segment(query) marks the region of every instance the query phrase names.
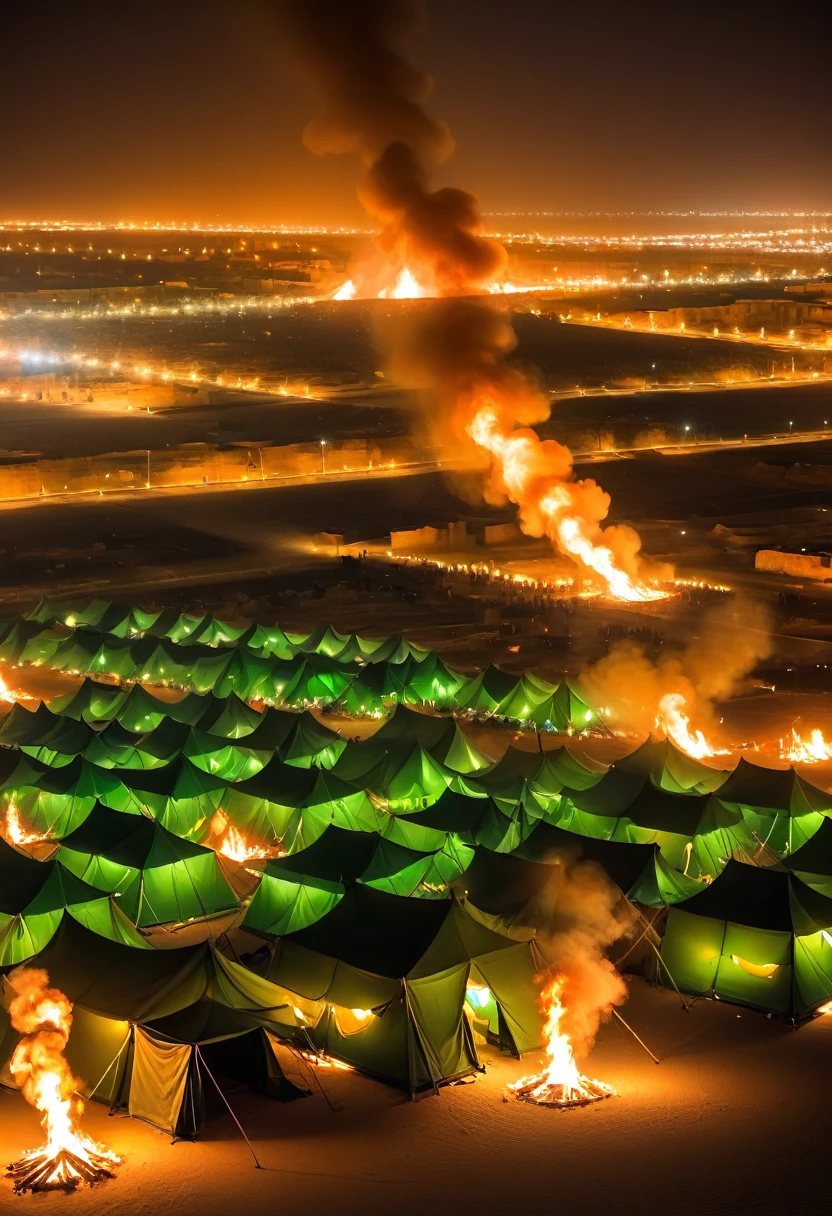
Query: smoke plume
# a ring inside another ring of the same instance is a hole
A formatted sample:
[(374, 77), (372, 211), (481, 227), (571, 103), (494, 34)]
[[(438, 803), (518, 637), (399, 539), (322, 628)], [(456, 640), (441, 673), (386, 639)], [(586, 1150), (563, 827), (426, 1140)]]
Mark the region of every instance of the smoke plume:
[(661, 716), (661, 703), (670, 695), (684, 698), (683, 709), (695, 728), (710, 736), (718, 727), (713, 701), (730, 696), (759, 660), (768, 656), (772, 651), (771, 616), (765, 605), (736, 595), (712, 609), (704, 616), (700, 629), (677, 653), (652, 661), (641, 646), (627, 641), (617, 645), (601, 661), (581, 674), (581, 682), (592, 702), (609, 709), (609, 717), (617, 725), (641, 733), (653, 730)]
[(353, 152), (365, 167), (358, 194), (377, 227), (378, 255), (392, 276), (407, 270), (427, 294), (443, 298), (413, 321), (406, 317), (387, 331), (390, 370), (404, 385), (423, 391), (432, 439), (455, 456), (463, 449), (479, 452), (492, 468), (487, 497), (509, 499), (519, 507), (521, 527), (532, 536), (548, 536), (560, 551), (594, 574), (615, 594), (632, 601), (658, 598), (661, 593), (645, 585), (640, 575), (639, 538), (631, 528), (602, 528), (611, 500), (593, 480), (574, 481), (569, 449), (552, 440), (541, 442), (530, 426), (549, 417), (550, 405), (535, 383), (506, 360), (517, 342), (507, 318), (485, 303), (462, 299), (492, 285), (504, 271), (506, 256), (502, 245), (486, 237), (475, 197), (456, 188), (430, 189), (430, 170), (454, 148), (446, 126), (428, 115), (423, 105), (431, 90), (430, 78), (407, 63), (395, 49), (420, 10), (407, 0), (284, 0), (278, 4), (290, 42), (322, 90), (322, 112), (306, 128), (304, 140), (312, 152)]
[(627, 986), (604, 952), (628, 930), (636, 916), (634, 910), (600, 867), (595, 862), (579, 860), (579, 845), (561, 850), (548, 859), (552, 867), (552, 877), (535, 900), (534, 918), (537, 929), (536, 941), (550, 965), (550, 971), (563, 979), (562, 996), (565, 1010), (560, 1027), (568, 1037), (576, 1054), (585, 1054), (591, 1051), (602, 1015), (627, 1000)]

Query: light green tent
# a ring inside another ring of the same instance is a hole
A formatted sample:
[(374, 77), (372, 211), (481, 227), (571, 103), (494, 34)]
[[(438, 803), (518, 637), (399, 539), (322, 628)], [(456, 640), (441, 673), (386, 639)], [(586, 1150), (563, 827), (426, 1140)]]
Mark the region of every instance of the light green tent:
[(267, 977), (307, 997), (326, 1001), (326, 1012), (309, 1035), (315, 1047), (415, 1096), (479, 1069), (474, 1037), (463, 1009), (468, 981), (487, 985), (499, 1007), (504, 1041), (516, 1054), (539, 1046), (541, 1029), (536, 1002), (535, 966), (529, 945), (510, 941), (474, 921), (455, 900), (410, 900), (359, 886), (351, 888), (337, 906), (314, 925), (281, 939)]
[(126, 701), (128, 693), (116, 686), (87, 677), (77, 690), (54, 699), (50, 703), (50, 708), (61, 716), (85, 721), (90, 723), (111, 721), (115, 718), (120, 708)]
[(180, 923), (236, 909), (237, 900), (213, 851), (175, 836), (158, 823), (141, 816), (122, 815), (99, 806), (80, 827), (62, 843), (58, 858), (64, 866), (85, 882), (114, 894), (117, 905), (133, 925), (145, 928), (155, 924)]
[(421, 809), (435, 801), (452, 780), (452, 773), (417, 741), (402, 740), (372, 741), (348, 744), (333, 769), (334, 774), (353, 784), (362, 786), (384, 801), (390, 810), (400, 813)]
[(125, 769), (150, 769), (163, 767), (178, 756), (190, 735), (190, 728), (185, 724), (166, 718), (156, 727), (147, 733), (139, 734), (129, 731), (118, 721), (113, 721), (91, 739), (85, 751), (86, 759), (100, 767), (120, 770)]
[(832, 899), (812, 889), (795, 874), (729, 861), (722, 874), (700, 893), (669, 910), (662, 950), (663, 958), (677, 985), (684, 991), (714, 995), (721, 999), (799, 1019), (832, 996)]
[(125, 769), (118, 772), (119, 784), (101, 795), (101, 801), (112, 809), (126, 813), (151, 815), (171, 831), (184, 838), (195, 834), (219, 807), (227, 787), (224, 781), (196, 767), (182, 756), (166, 765), (153, 769)]
[(68, 834), (86, 818), (97, 799), (113, 795), (120, 787), (119, 779), (110, 771), (99, 768), (79, 756), (61, 768), (48, 768), (40, 771), (28, 761), (20, 765), (2, 787), (3, 800), (7, 803), (14, 803), (28, 826), (35, 831), (58, 839)]

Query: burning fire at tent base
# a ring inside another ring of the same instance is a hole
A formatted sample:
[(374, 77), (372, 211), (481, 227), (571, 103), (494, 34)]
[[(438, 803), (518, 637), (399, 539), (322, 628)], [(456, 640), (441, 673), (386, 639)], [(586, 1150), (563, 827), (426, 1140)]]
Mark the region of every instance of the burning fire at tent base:
[(510, 1099), (558, 1109), (568, 1109), (585, 1106), (617, 1095), (613, 1088), (600, 1081), (581, 1076), (577, 1085), (556, 1083), (551, 1084), (544, 1073), (528, 1077), (507, 1086), (506, 1102)]
[(14, 1181), (14, 1193), (39, 1192), (62, 1189), (68, 1192), (83, 1184), (90, 1185), (115, 1177), (113, 1168), (119, 1161), (113, 1154), (97, 1151), (86, 1143), (84, 1158), (64, 1147), (54, 1154), (49, 1152), (46, 1146), (28, 1152), (16, 1162), (7, 1167), (5, 1175)]

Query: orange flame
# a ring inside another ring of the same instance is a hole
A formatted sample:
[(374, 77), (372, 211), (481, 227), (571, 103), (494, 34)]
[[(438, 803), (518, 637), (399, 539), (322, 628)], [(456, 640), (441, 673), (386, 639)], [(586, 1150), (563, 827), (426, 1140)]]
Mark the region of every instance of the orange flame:
[(110, 1167), (121, 1163), (118, 1157), (76, 1130), (75, 1125), (85, 1105), (77, 1093), (80, 1084), (73, 1075), (64, 1056), (72, 1021), (72, 1004), (60, 990), (48, 987), (48, 974), (42, 969), (20, 967), (10, 974), (9, 981), (16, 994), (8, 1006), (12, 1026), (23, 1035), (13, 1054), (10, 1069), (26, 1100), (42, 1112), (47, 1141), (44, 1146), (28, 1152), (7, 1171), (16, 1179), (15, 1191), (66, 1188), (112, 1176)]
[(282, 850), (249, 844), (236, 826), (230, 823), (222, 809), (217, 809), (211, 821), (210, 836), (218, 838), (211, 844), (215, 851), (233, 861), (240, 863), (283, 855)]
[(0, 674), (0, 701), (9, 703), (13, 703), (23, 700), (32, 700), (33, 698), (28, 694), (15, 690), (10, 689), (4, 677)]
[(21, 846), (43, 842), (49, 839), (48, 834), (27, 831), (23, 826), (20, 818), (20, 814), (14, 803), (9, 803), (6, 811), (5, 826), (7, 839), (14, 845)]
[(335, 293), (331, 298), (335, 301), (343, 301), (355, 299), (357, 292), (357, 288), (354, 280), (347, 280)]
[(794, 762), (807, 763), (817, 763), (832, 760), (832, 743), (827, 743), (821, 729), (812, 729), (808, 739), (804, 739), (793, 727), (790, 739), (781, 740), (781, 758)]
[(531, 429), (516, 429), (512, 423), (506, 424), (496, 404), (487, 399), (476, 404), (466, 430), (474, 441), (489, 452), (496, 464), (499, 480), (513, 502), (520, 506), (522, 514), (533, 525), (527, 529), (536, 534), (544, 531), (561, 551), (596, 573), (612, 596), (629, 602), (646, 602), (666, 598), (669, 593), (650, 586), (624, 569), (609, 545), (604, 542), (604, 532), (598, 520), (605, 515), (596, 511), (594, 520), (579, 500), (594, 495), (598, 488), (594, 482), (571, 481), (571, 456), (566, 448), (552, 440), (542, 441)]
[(511, 1084), (507, 1088), (516, 1096), (530, 1102), (547, 1105), (579, 1105), (616, 1094), (615, 1090), (605, 1083), (585, 1077), (580, 1072), (575, 1061), (571, 1042), (560, 1026), (566, 1010), (563, 1000), (565, 977), (557, 974), (540, 996), (547, 1013), (545, 1027), (547, 1064), (543, 1072)]
[(692, 757), (700, 759), (725, 753), (714, 748), (707, 740), (701, 730), (692, 730), (687, 709), (687, 702), (685, 696), (679, 693), (667, 693), (659, 700), (659, 711), (656, 725), (682, 750)]

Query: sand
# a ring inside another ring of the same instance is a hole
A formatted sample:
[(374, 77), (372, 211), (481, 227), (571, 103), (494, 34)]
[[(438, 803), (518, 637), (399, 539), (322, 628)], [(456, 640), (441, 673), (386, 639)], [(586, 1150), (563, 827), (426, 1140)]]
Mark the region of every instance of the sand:
[[(621, 1096), (582, 1110), (559, 1112), (502, 1101), (503, 1084), (531, 1070), (535, 1057), (517, 1063), (485, 1050), (486, 1075), (413, 1104), (396, 1092), (352, 1073), (319, 1073), (336, 1110), (320, 1095), (284, 1106), (239, 1090), (230, 1097), (265, 1168), (258, 1172), (229, 1116), (210, 1121), (197, 1142), (174, 1144), (151, 1128), (91, 1104), (83, 1126), (125, 1157), (115, 1180), (67, 1199), (62, 1195), (16, 1198), (0, 1179), (0, 1211), (36, 1209), (39, 1214), (119, 1212), (119, 1216), (293, 1212), (385, 1213), (454, 1212), (473, 1214), (635, 1211), (768, 1214), (811, 1210), (821, 1205), (829, 1167), (824, 1151), (829, 1068), (832, 1063), (832, 1018), (821, 1018), (795, 1032), (781, 1022), (726, 1004), (698, 1001), (686, 1015), (674, 995), (633, 980), (625, 1015), (663, 1060), (657, 1068), (618, 1024), (604, 1025), (586, 1071), (615, 1085)], [(39, 1141), (37, 1118), (18, 1095), (0, 1093), (0, 1131), (5, 1161)]]

